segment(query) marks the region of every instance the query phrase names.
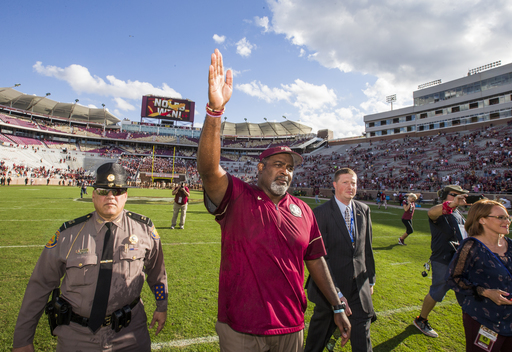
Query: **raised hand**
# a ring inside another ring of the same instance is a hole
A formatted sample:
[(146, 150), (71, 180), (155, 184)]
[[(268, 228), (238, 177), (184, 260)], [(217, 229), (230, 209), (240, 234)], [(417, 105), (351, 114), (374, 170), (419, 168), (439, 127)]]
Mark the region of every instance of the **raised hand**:
[(233, 80), (232, 71), (228, 70), (226, 73), (226, 78), (224, 81), (224, 71), (222, 55), (218, 49), (215, 50), (211, 57), (211, 64), (209, 68), (209, 78), (208, 76), (209, 88), (208, 95), (210, 108), (217, 111), (222, 110), (231, 97), (233, 86)]

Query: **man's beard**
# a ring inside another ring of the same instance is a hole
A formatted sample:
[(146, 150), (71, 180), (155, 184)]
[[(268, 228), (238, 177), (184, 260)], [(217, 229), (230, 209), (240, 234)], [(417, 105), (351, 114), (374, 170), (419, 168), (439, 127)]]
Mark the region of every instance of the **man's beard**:
[(277, 181), (273, 181), (270, 186), (270, 189), (275, 195), (280, 196), (284, 196), (287, 191), (289, 187), (289, 185), (279, 185), (275, 182)]

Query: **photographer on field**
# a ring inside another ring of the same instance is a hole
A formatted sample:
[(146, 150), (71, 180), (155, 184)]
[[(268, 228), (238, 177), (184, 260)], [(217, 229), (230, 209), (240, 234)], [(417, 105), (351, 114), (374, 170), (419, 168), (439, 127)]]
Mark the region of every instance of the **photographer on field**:
[(185, 222), (188, 203), (188, 198), (190, 195), (189, 189), (186, 184), (182, 182), (174, 188), (172, 194), (175, 195), (174, 203), (173, 208), (173, 214), (171, 226), (171, 229), (174, 229), (177, 223), (178, 214), (181, 210), (180, 224), (179, 228), (184, 229)]
[(438, 337), (437, 332), (430, 325), (428, 321), (428, 316), (437, 303), (442, 301), (450, 288), (445, 280), (449, 264), (453, 256), (460, 241), (468, 236), (464, 228), (465, 220), (458, 210), (458, 207), (467, 205), (466, 200), (468, 191), (463, 189), (458, 185), (448, 185), (436, 193), (443, 203), (433, 206), (428, 212), (429, 222), (431, 234), (431, 247), (432, 253), (430, 258), (432, 271), (432, 282), (429, 292), (426, 296), (423, 303), (420, 315), (414, 320), (414, 324), (424, 335), (432, 337)]

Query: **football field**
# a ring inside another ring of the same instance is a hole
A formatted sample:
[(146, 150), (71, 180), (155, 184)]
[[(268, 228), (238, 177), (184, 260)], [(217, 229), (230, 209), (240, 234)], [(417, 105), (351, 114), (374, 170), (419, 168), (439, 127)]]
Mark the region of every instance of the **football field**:
[[(220, 258), (220, 227), (204, 208), (201, 192), (192, 191), (184, 230), (171, 230), (172, 198), (171, 190), (129, 189), (126, 209), (150, 217), (158, 230), (163, 246), (169, 285), (169, 307), (167, 321), (163, 331), (157, 336), (150, 330), (154, 351), (220, 351), (215, 328), (217, 308), (218, 274)], [(464, 337), (460, 307), (456, 302), (454, 293), (450, 291), (443, 302), (437, 305), (429, 317), (430, 324), (441, 336), (436, 339), (424, 336), (411, 323), (418, 314), (430, 284), (430, 276), (422, 277), (423, 265), (430, 256), (430, 237), (426, 212), (417, 208), (414, 218), (414, 233), (406, 240), (407, 246), (398, 246), (397, 239), (405, 231), (401, 219), (403, 209), (396, 207), (381, 208), (371, 205), (377, 278), (373, 299), (378, 318), (371, 328), (374, 351), (464, 351)], [(0, 190), (0, 263), (1, 280), (0, 289), (0, 351), (11, 351), (15, 323), (27, 283), (36, 262), (45, 245), (63, 222), (77, 218), (94, 210), (91, 199), (92, 188), (87, 189), (90, 194), (81, 199), (79, 187), (43, 186), (2, 186)], [(39, 323), (34, 341), (36, 351), (55, 351), (56, 338), (51, 337), (46, 317), (44, 314)], [(154, 309), (154, 297), (145, 283), (142, 298), (150, 321)], [(305, 320), (307, 325), (313, 310), (313, 304), (309, 303)], [(310, 206), (315, 207), (314, 199), (304, 198)], [(342, 351), (350, 351), (349, 343)]]

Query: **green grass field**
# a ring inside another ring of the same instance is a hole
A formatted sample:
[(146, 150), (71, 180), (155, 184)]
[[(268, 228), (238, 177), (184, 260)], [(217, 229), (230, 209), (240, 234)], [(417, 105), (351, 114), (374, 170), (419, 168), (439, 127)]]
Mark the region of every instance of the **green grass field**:
[[(185, 230), (171, 230), (172, 207), (170, 190), (130, 189), (126, 209), (146, 215), (152, 219), (159, 232), (164, 250), (169, 286), (169, 308), (167, 322), (162, 332), (156, 338), (152, 332), (153, 349), (163, 351), (219, 351), (215, 330), (218, 275), (220, 256), (220, 229), (213, 217), (206, 212), (202, 202), (202, 193), (192, 191)], [(407, 246), (397, 246), (397, 239), (405, 231), (400, 219), (403, 211), (398, 208), (378, 209), (372, 204), (372, 215), (374, 239), (373, 243), (377, 266), (377, 282), (373, 298), (378, 319), (372, 326), (372, 338), (375, 352), (393, 351), (464, 351), (464, 336), (461, 318), (461, 311), (452, 292), (447, 295), (444, 302), (438, 305), (430, 315), (430, 322), (440, 335), (437, 339), (425, 337), (411, 323), (418, 313), (430, 284), (430, 277), (422, 278), (421, 271), (430, 254), (430, 237), (426, 212), (417, 209), (414, 219), (415, 232), (406, 240)], [(90, 195), (83, 201), (78, 200), (80, 192), (77, 187), (39, 186), (0, 187), (0, 270), (2, 274), (0, 288), (0, 351), (11, 351), (13, 331), (28, 279), (44, 246), (62, 223), (93, 211)], [(55, 349), (56, 339), (51, 337), (44, 314), (36, 331), (35, 344), (36, 351), (50, 351)], [(146, 284), (142, 295), (149, 318), (154, 310), (154, 299)], [(314, 306), (311, 302), (305, 315), (307, 325)], [(303, 199), (314, 208), (314, 199)]]

